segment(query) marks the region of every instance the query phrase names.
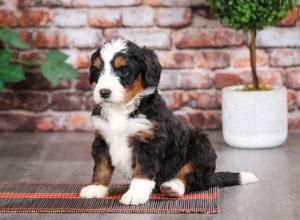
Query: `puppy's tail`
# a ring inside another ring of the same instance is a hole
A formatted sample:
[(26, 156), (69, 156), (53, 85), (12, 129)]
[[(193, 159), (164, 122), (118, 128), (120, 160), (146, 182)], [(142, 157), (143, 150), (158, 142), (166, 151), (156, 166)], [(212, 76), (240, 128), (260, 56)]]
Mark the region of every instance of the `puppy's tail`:
[(231, 186), (248, 184), (253, 183), (258, 181), (258, 179), (253, 173), (247, 172), (234, 173), (230, 172), (216, 172), (213, 177), (212, 180), (213, 185), (215, 185), (221, 187)]

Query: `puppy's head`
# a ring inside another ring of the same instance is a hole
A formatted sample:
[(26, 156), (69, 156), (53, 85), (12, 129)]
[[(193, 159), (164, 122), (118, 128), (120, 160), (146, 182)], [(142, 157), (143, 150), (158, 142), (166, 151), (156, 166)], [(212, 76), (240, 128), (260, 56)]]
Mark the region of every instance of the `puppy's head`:
[(141, 93), (148, 88), (156, 88), (159, 83), (161, 71), (161, 66), (155, 53), (151, 50), (147, 48), (141, 48), (129, 41), (122, 39), (116, 39), (118, 40), (113, 40), (102, 45), (97, 51), (92, 54), (90, 69), (90, 78), (89, 76), (90, 83), (94, 83), (96, 84), (93, 95), (95, 103), (99, 104), (107, 102), (118, 104), (125, 104), (129, 102), (137, 95)]

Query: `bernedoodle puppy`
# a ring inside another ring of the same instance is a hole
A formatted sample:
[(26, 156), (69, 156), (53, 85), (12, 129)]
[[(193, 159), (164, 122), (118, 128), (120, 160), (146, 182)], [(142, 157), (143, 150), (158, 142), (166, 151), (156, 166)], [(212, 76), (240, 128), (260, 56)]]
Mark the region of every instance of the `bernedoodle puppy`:
[(141, 48), (132, 42), (122, 39), (118, 39), (104, 44), (92, 54), (89, 81), (96, 84), (93, 93), (95, 105), (92, 115), (92, 119), (95, 130), (95, 137), (92, 147), (92, 154), (95, 163), (93, 172), (92, 183), (81, 190), (80, 197), (85, 198), (101, 198), (106, 195), (114, 169), (120, 171), (123, 175), (131, 180), (128, 191), (122, 196), (120, 202), (127, 205), (136, 205), (146, 203), (154, 188), (160, 189), (160, 192), (169, 197), (181, 197), (187, 192), (195, 190), (204, 190), (214, 186), (220, 187), (251, 183), (258, 180), (252, 173), (243, 172), (239, 173), (223, 172), (215, 172), (216, 162), (216, 155), (207, 136), (200, 131), (191, 129), (177, 119), (171, 111), (166, 107), (166, 103), (160, 95), (158, 89), (162, 68), (154, 51), (145, 47)]

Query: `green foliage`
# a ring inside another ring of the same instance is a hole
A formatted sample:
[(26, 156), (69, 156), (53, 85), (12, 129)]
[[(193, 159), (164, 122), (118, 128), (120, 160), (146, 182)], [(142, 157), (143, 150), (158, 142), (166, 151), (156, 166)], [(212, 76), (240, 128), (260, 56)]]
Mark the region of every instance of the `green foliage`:
[(67, 60), (67, 55), (59, 51), (55, 50), (51, 51), (47, 54), (45, 63), (44, 64), (43, 63), (41, 68), (44, 75), (53, 85), (57, 85), (59, 83), (59, 79), (62, 77), (66, 78), (66, 79), (70, 80), (76, 77), (77, 73), (75, 68), (70, 65), (65, 63), (66, 58)]
[(23, 42), (19, 36), (19, 35), (9, 28), (3, 28), (1, 29), (0, 30), (0, 41), (3, 42), (6, 48), (11, 48), (11, 47), (19, 49), (29, 49), (30, 47), (27, 43)]
[(0, 48), (0, 92), (4, 90), (6, 83), (12, 83), (20, 81), (25, 79), (24, 70), (31, 67), (40, 67), (42, 73), (47, 80), (53, 85), (58, 85), (60, 78), (64, 78), (68, 80), (75, 79), (78, 73), (76, 69), (70, 65), (65, 62), (68, 56), (62, 52), (55, 50), (50, 51), (46, 54), (46, 58), (43, 62), (34, 60), (26, 61), (27, 60), (14, 59), (11, 52), (12, 48), (24, 50), (25, 49), (30, 49), (29, 45), (22, 41), (20, 37), (12, 30), (8, 28), (0, 28), (0, 40), (5, 48)]
[(24, 74), (21, 68), (18, 66), (13, 65), (9, 63), (11, 59), (12, 55), (10, 51), (6, 49), (0, 49), (0, 91), (2, 91), (6, 82), (16, 82), (24, 79)]
[(293, 6), (293, 0), (207, 0), (214, 13), (223, 24), (231, 27), (235, 29), (254, 30), (259, 30), (266, 26), (271, 26), (275, 25), (282, 19), (286, 16), (288, 11)]

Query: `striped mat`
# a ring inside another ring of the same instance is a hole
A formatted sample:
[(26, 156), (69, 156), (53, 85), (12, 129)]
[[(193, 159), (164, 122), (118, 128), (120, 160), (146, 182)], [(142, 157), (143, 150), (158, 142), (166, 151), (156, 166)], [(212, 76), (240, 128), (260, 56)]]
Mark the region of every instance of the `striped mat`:
[(79, 192), (86, 184), (81, 183), (43, 182), (0, 182), (0, 213), (8, 212), (29, 213), (35, 212), (40, 213), (162, 213), (215, 213), (220, 212), (216, 201), (219, 197), (219, 192), (218, 188), (212, 188), (208, 191), (194, 192), (185, 195), (181, 198), (177, 199), (173, 198), (167, 198), (155, 191), (151, 196), (150, 201), (145, 204), (136, 206), (132, 205), (128, 206), (120, 204), (119, 200), (128, 188), (128, 184), (116, 184), (111, 186), (108, 195), (102, 199), (87, 199), (79, 198)]

